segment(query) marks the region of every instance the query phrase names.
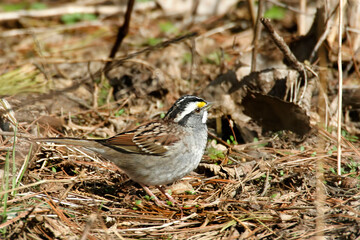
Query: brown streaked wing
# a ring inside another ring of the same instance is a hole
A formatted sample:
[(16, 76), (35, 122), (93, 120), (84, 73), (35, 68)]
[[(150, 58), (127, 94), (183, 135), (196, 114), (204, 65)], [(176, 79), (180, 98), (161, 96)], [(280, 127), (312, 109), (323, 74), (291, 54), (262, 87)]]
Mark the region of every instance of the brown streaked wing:
[(168, 146), (172, 145), (178, 141), (179, 141), (179, 134), (176, 130), (172, 125), (168, 125), (167, 124), (165, 128), (161, 123), (155, 122), (148, 125), (143, 128), (139, 128), (134, 137), (133, 140), (141, 150), (150, 154), (155, 154), (159, 155), (163, 154), (168, 150)]
[(133, 140), (135, 133), (136, 135), (136, 130), (131, 130), (133, 131), (124, 132), (107, 139), (102, 141), (105, 144), (111, 147), (119, 148), (132, 153), (142, 153), (143, 151), (144, 150), (140, 149), (136, 143), (135, 144)]

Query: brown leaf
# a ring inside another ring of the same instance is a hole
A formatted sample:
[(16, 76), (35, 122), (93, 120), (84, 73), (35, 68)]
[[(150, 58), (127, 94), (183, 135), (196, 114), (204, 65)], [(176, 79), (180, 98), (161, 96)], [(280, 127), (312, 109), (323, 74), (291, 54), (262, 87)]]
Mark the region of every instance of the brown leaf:
[(277, 98), (255, 92), (249, 91), (243, 100), (242, 103), (244, 107), (244, 113), (249, 116), (262, 126), (264, 131), (272, 131), (289, 130), (293, 132), (302, 136), (308, 133), (311, 129), (309, 116), (307, 116), (305, 111), (300, 107), (294, 103), (286, 102)]

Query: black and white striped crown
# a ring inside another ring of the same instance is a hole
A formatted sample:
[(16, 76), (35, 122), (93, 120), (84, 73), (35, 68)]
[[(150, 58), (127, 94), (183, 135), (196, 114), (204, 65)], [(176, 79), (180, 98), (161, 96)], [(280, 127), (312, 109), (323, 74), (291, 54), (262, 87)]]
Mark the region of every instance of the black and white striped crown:
[(201, 98), (191, 95), (186, 95), (181, 97), (173, 104), (173, 105), (169, 110), (165, 116), (166, 121), (167, 120), (172, 120), (176, 122), (177, 122), (181, 121), (184, 117), (193, 112), (201, 109), (207, 105), (207, 102)]

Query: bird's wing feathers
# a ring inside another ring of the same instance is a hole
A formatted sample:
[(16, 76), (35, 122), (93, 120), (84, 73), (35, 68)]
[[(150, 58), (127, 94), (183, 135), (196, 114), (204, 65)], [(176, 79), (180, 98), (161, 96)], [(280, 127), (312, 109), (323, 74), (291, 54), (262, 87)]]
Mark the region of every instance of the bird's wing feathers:
[(106, 146), (123, 150), (123, 151), (133, 153), (139, 153), (141, 152), (137, 145), (132, 141), (133, 138), (135, 133), (134, 131), (130, 131), (128, 132), (124, 132), (107, 139), (99, 140), (99, 142)]
[(171, 127), (169, 128), (163, 126), (162, 123), (154, 122), (149, 124), (143, 125), (134, 130), (122, 133), (108, 139), (100, 141), (105, 145), (116, 148), (121, 149), (128, 152), (135, 153), (143, 153), (159, 155), (165, 154), (168, 150), (168, 146), (172, 145), (178, 141), (179, 141), (179, 132), (175, 131), (175, 129)]

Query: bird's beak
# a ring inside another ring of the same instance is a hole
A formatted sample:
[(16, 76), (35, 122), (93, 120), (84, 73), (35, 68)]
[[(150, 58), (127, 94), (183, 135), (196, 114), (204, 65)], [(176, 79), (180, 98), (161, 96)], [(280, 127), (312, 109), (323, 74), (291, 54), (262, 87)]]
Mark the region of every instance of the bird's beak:
[(207, 106), (206, 104), (205, 109), (206, 110), (210, 109), (213, 105), (213, 102), (207, 102)]

